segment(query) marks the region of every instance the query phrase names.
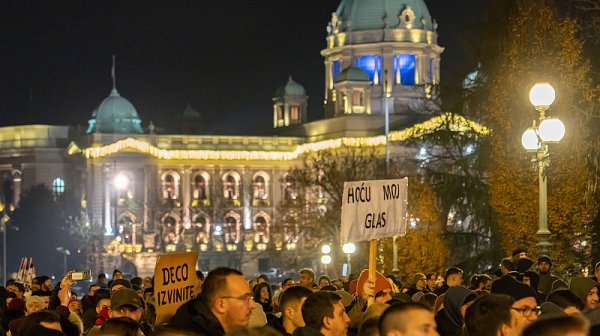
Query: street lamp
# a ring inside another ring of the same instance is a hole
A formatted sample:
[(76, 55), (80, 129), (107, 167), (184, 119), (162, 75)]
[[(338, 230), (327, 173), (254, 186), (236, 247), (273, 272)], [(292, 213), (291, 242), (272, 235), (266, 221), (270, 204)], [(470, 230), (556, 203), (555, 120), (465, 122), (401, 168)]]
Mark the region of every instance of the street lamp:
[(549, 231), (547, 221), (547, 169), (549, 165), (549, 158), (548, 143), (557, 143), (565, 136), (565, 125), (557, 118), (547, 118), (545, 114), (549, 109), (555, 98), (555, 92), (552, 86), (548, 83), (536, 83), (530, 91), (529, 98), (531, 103), (539, 113), (539, 126), (536, 127), (536, 121), (533, 122), (533, 127), (529, 128), (523, 133), (521, 141), (524, 148), (529, 152), (535, 152), (537, 157), (533, 161), (538, 163), (539, 195), (539, 208), (537, 237), (538, 241), (538, 255), (547, 255), (551, 244), (549, 240), (551, 232)]
[(118, 229), (118, 208), (119, 192), (126, 189), (130, 183), (129, 179), (125, 174), (119, 173), (114, 177), (113, 181), (113, 185), (115, 189), (114, 210), (114, 230), (115, 236), (119, 234)]
[(352, 243), (347, 243), (342, 246), (343, 253), (344, 252), (347, 256), (348, 269), (347, 273), (350, 274), (351, 272), (351, 254), (353, 254), (356, 250), (356, 246)]
[(321, 258), (321, 263), (324, 265), (325, 275), (328, 275), (327, 268), (327, 266), (331, 263), (332, 259), (330, 255), (323, 255)]
[(3, 262), (2, 266), (3, 270), (3, 282), (6, 283), (7, 279), (7, 261), (6, 263), (7, 257), (7, 247), (6, 243), (7, 239), (7, 224), (10, 219), (7, 213), (8, 213), (7, 209), (8, 205), (6, 204), (5, 203), (3, 210), (3, 214), (1, 218), (0, 219), (1, 224), (2, 222), (3, 240)]
[(67, 256), (70, 255), (70, 251), (69, 250), (64, 248), (65, 247), (57, 247), (56, 249), (59, 253), (63, 254), (63, 262), (64, 270), (63, 275), (66, 275), (68, 270), (67, 265)]

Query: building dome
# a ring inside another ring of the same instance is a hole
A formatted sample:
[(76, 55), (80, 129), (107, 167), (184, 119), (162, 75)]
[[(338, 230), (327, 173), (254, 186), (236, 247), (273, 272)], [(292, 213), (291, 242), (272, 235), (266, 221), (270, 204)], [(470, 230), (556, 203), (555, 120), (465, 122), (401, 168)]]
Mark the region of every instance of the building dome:
[(386, 25), (391, 28), (395, 28), (399, 26), (401, 22), (400, 17), (403, 11), (408, 8), (414, 13), (414, 19), (413, 28), (431, 30), (433, 29), (433, 24), (431, 16), (424, 0), (342, 0), (335, 14), (342, 22), (341, 29), (345, 31), (350, 20), (351, 24), (351, 31), (357, 31), (383, 29)]
[(184, 120), (196, 120), (201, 119), (201, 115), (200, 112), (195, 109), (188, 103), (185, 109), (182, 114)]
[(345, 81), (362, 82), (371, 82), (368, 73), (362, 69), (354, 66), (350, 66), (345, 69), (341, 71), (337, 78), (336, 83)]
[(276, 91), (275, 95), (276, 97), (291, 96), (306, 96), (306, 92), (303, 86), (293, 80), (291, 76), (290, 75), (288, 81), (284, 86), (280, 86)]
[(110, 95), (102, 101), (98, 107), (93, 112), (92, 118), (89, 121), (88, 133), (98, 132), (103, 133), (143, 133), (141, 125), (141, 121), (135, 108), (127, 99), (123, 97), (113, 88)]

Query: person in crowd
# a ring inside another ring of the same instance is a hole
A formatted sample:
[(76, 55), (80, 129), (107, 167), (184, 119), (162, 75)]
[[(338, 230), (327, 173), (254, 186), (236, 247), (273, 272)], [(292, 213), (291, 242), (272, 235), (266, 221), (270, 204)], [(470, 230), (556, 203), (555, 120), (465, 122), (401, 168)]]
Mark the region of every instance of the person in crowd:
[(537, 265), (537, 269), (539, 276), (538, 291), (542, 293), (546, 296), (550, 294), (553, 282), (560, 279), (560, 278), (552, 274), (551, 269), (553, 265), (552, 261), (550, 257), (545, 255), (543, 255), (538, 258)]
[(357, 335), (360, 336), (379, 336), (379, 318), (375, 317), (371, 318), (369, 318), (364, 321), (361, 325), (358, 331)]
[(436, 329), (436, 323), (433, 313), (426, 307), (418, 303), (410, 302), (406, 303), (401, 303), (393, 304), (385, 310), (379, 319), (379, 335), (384, 336), (405, 336), (412, 335), (435, 336), (439, 335)]
[(435, 303), (438, 297), (433, 293), (429, 292), (422, 295), (418, 301), (418, 303), (419, 303), (427, 307), (433, 312), (433, 309), (435, 305)]
[(272, 298), (271, 288), (267, 282), (263, 282), (258, 284), (254, 287), (253, 292), (254, 299), (257, 304), (261, 305), (264, 312), (267, 313), (273, 313)]
[(142, 336), (147, 335), (143, 333), (141, 326), (138, 322), (130, 318), (126, 317), (119, 317), (117, 318), (112, 318), (102, 325), (100, 329), (100, 335), (121, 336)]
[(392, 300), (392, 286), (388, 279), (383, 276), (384, 275), (376, 271), (376, 278), (375, 282), (368, 279), (369, 276), (368, 269), (364, 269), (361, 273), (358, 279), (350, 287), (352, 294), (356, 293), (356, 300), (347, 311), (350, 318), (350, 323), (349, 328), (353, 331), (357, 330), (364, 319), (364, 315), (367, 308), (369, 298), (373, 298), (375, 303), (384, 303)]
[(18, 298), (14, 298), (7, 304), (7, 309), (3, 311), (1, 316), (2, 330), (7, 332), (9, 329), (9, 324), (13, 321), (17, 320), (25, 315), (26, 307), (26, 302), (22, 299)]
[(427, 292), (433, 292), (436, 288), (437, 290), (437, 277), (436, 273), (427, 273), (426, 276), (426, 282)]
[(308, 296), (302, 306), (302, 314), (305, 326), (298, 328), (293, 332), (293, 336), (346, 336), (350, 320), (341, 301), (341, 297), (337, 293), (328, 291), (317, 291)]
[(597, 262), (594, 267), (594, 275), (590, 278), (593, 280), (598, 283), (600, 283), (599, 279), (600, 277), (600, 262)]
[(10, 282), (12, 283), (8, 283), (6, 287), (7, 291), (15, 293), (17, 299), (18, 298), (24, 300), (25, 287), (22, 283), (14, 282)]
[(305, 325), (302, 315), (302, 306), (307, 297), (312, 294), (312, 290), (306, 288), (301, 286), (291, 286), (283, 291), (280, 296), (280, 301), (279, 310), (281, 313), (281, 317), (271, 319), (268, 324), (283, 334), (287, 336), (291, 335), (296, 329)]
[(117, 269), (114, 269), (112, 275), (112, 280), (124, 279), (123, 275), (121, 271)]
[[(145, 291), (149, 289), (153, 288), (153, 278), (148, 276), (143, 279), (143, 283), (144, 285), (143, 287)], [(202, 274), (201, 277), (203, 281), (204, 279), (204, 274), (200, 271), (198, 271), (197, 270), (196, 275), (198, 278), (199, 276), (198, 272), (201, 274)]]
[(97, 277), (96, 284), (100, 285), (103, 288), (107, 288), (108, 286), (108, 279), (105, 273), (99, 273)]
[(509, 275), (506, 275), (492, 283), (492, 293), (497, 294), (504, 294), (512, 297), (515, 301), (512, 306), (512, 309), (519, 312), (519, 325), (525, 325), (534, 321), (537, 319), (541, 309), (537, 306), (537, 295), (533, 288), (518, 281)]
[(132, 285), (129, 280), (121, 279), (117, 279), (112, 281), (109, 287), (110, 287), (111, 294), (112, 293), (114, 293), (122, 288), (133, 289)]
[(421, 273), (415, 273), (412, 280), (412, 285), (406, 294), (412, 297), (412, 296), (418, 292), (423, 292), (423, 293), (427, 292), (426, 282), (427, 278), (425, 274)]
[(209, 272), (204, 282), (202, 291), (200, 295), (181, 306), (169, 322), (170, 327), (193, 331), (201, 335), (220, 336), (237, 327), (248, 325), (251, 311), (257, 305), (252, 298), (252, 294), (243, 274), (235, 269), (220, 267)]
[(289, 287), (296, 285), (293, 279), (289, 278), (285, 278), (281, 283), (281, 290), (283, 291), (287, 289)]
[(42, 311), (36, 312), (29, 315), (25, 318), (18, 332), (18, 336), (29, 336), (52, 335), (67, 335), (62, 332), (62, 328), (60, 322), (60, 316), (56, 313), (51, 311), (43, 310)]
[(201, 293), (203, 283), (205, 278), (203, 272), (199, 270), (197, 270), (196, 273), (196, 279), (194, 287), (194, 295), (197, 296)]
[(582, 277), (575, 277), (571, 279), (570, 286), (570, 290), (580, 298), (584, 304), (586, 310), (595, 310), (598, 306), (599, 296), (598, 292), (599, 284), (591, 279)]
[(567, 316), (545, 319), (541, 319), (527, 326), (523, 331), (521, 335), (524, 336), (588, 336), (589, 322), (581, 316), (575, 315), (567, 315)]
[(516, 267), (514, 262), (512, 258), (503, 258), (500, 263), (499, 268), (495, 273), (494, 271), (494, 275), (499, 278), (513, 271), (515, 271)]
[(515, 264), (516, 265), (519, 260), (523, 258), (527, 258), (527, 253), (525, 249), (523, 248), (518, 248), (512, 251), (512, 259)]
[(462, 286), (453, 286), (448, 289), (444, 296), (443, 307), (436, 315), (435, 318), (438, 332), (442, 336), (455, 336), (462, 326), (465, 313), (468, 307), (477, 297), (476, 293)]
[(314, 284), (315, 278), (315, 274), (313, 270), (309, 268), (304, 268), (299, 271), (299, 285), (307, 288), (312, 290), (317, 286)]
[(264, 282), (268, 283), (268, 279), (269, 280), (267, 275), (265, 274), (260, 274), (257, 278), (256, 280), (258, 285), (259, 284)]
[(281, 334), (276, 330), (268, 326), (253, 327), (247, 326), (249, 327), (239, 327), (227, 333), (226, 336), (281, 336)]
[(21, 327), (23, 323), (26, 316), (45, 309), (45, 304), (41, 297), (33, 295), (27, 299), (26, 304), (25, 316), (23, 316), (9, 322), (8, 327), (11, 332), (11, 335), (17, 335), (18, 331)]
[(321, 288), (328, 285), (331, 285), (331, 279), (326, 275), (321, 275), (318, 280), (318, 286)]
[[(138, 324), (142, 322), (144, 304), (138, 293), (132, 289), (128, 288), (123, 288), (113, 293), (110, 299), (110, 306), (108, 309), (108, 319), (100, 324), (96, 324), (88, 333), (90, 336), (102, 334), (102, 326), (112, 319), (126, 317), (131, 319)], [(149, 325), (145, 325), (143, 330), (145, 334), (149, 334), (153, 332)], [(99, 316), (104, 315), (101, 309)]]
[(492, 294), (478, 297), (466, 310), (464, 328), (468, 336), (519, 336), (525, 324), (520, 312), (512, 308), (515, 302), (512, 297), (505, 295)]
[[(106, 288), (100, 288), (95, 291), (92, 297), (91, 301), (94, 305), (85, 309), (82, 318), (84, 326), (84, 330), (87, 331), (93, 327), (96, 323), (99, 317), (101, 311), (104, 309), (105, 311), (103, 315), (108, 319), (108, 309), (110, 306), (110, 290)], [(99, 324), (103, 323), (102, 319)]]
[(77, 314), (81, 319), (83, 314), (82, 309), (82, 305), (80, 301), (75, 298), (71, 298), (68, 303), (67, 307), (71, 313), (74, 313)]
[(444, 281), (443, 285), (435, 290), (434, 293), (439, 296), (444, 293), (451, 287), (457, 286), (461, 286), (463, 282), (463, 272), (461, 268), (455, 267), (449, 267), (446, 271), (444, 277)]
[(546, 302), (542, 303), (541, 307), (542, 309), (542, 316), (544, 312), (544, 305), (547, 303), (552, 303), (561, 309), (563, 313), (568, 315), (580, 313), (584, 308), (584, 304), (580, 298), (575, 294), (569, 290), (565, 289), (553, 291), (546, 299)]

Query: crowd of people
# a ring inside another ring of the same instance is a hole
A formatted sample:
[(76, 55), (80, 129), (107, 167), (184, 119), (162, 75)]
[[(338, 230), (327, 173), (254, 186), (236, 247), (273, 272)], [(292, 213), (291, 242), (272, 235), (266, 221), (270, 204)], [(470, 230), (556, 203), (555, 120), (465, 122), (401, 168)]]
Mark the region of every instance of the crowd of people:
[(195, 297), (182, 305), (166, 324), (157, 326), (152, 277), (126, 279), (116, 269), (110, 281), (103, 273), (80, 300), (72, 290), (74, 282), (69, 274), (53, 286), (51, 279), (43, 276), (35, 278), (30, 289), (15, 281), (8, 281), (5, 288), (0, 287), (2, 334), (14, 336), (47, 335), (147, 335), (198, 335), (202, 336), (243, 335), (341, 336), (346, 335), (374, 336), (429, 335), (454, 336), (486, 336), (495, 335), (550, 336), (566, 335), (573, 336), (600, 335), (599, 283), (600, 263), (596, 264), (593, 277), (575, 277), (566, 280), (552, 273), (553, 261), (547, 256), (541, 256), (535, 261), (528, 258), (523, 251), (516, 250), (512, 257), (503, 259), (495, 273), (472, 275), (467, 286), (463, 284), (464, 273), (459, 267), (450, 267), (443, 274), (419, 273), (402, 277), (377, 273), (374, 281), (369, 279), (368, 270), (339, 279), (331, 279), (325, 275), (318, 277), (310, 268), (300, 269), (298, 282), (290, 278), (271, 284), (266, 274), (249, 280), (238, 270), (222, 267), (211, 270), (205, 278), (202, 272), (196, 271)]

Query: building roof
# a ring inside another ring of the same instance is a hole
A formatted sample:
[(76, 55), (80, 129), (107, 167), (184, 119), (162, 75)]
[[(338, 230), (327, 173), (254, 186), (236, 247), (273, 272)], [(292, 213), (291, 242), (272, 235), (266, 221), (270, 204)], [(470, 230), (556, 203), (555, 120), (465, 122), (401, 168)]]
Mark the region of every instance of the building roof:
[[(415, 17), (413, 28), (432, 30), (433, 24), (431, 16), (424, 0), (342, 0), (336, 12), (337, 16), (342, 20), (342, 30), (348, 30), (347, 23), (351, 22), (351, 30), (355, 31), (383, 29), (386, 25), (391, 28), (396, 28), (400, 24), (399, 15), (409, 6), (414, 13)], [(424, 18), (425, 26), (421, 23)]]
[(340, 72), (336, 80), (336, 84), (337, 83), (345, 81), (364, 82), (371, 82), (371, 81), (367, 72), (360, 68), (351, 65)]
[(144, 132), (141, 127), (141, 121), (133, 104), (119, 94), (115, 87), (113, 88), (109, 96), (103, 100), (97, 108), (93, 112), (92, 118), (89, 121), (87, 133), (99, 132), (100, 133), (123, 133), (132, 134), (136, 133), (140, 134)]
[(306, 96), (306, 92), (303, 86), (293, 80), (291, 75), (290, 75), (286, 84), (279, 87), (276, 91), (275, 95), (276, 97), (291, 96)]

